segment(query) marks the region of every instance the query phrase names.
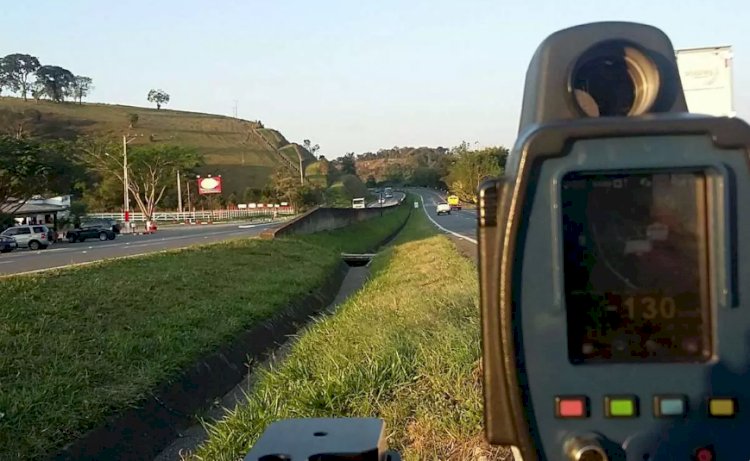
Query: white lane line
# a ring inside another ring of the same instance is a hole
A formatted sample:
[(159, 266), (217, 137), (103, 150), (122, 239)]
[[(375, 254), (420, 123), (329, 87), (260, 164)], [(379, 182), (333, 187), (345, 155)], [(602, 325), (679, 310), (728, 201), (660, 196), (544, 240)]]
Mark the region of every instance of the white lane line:
[(466, 236), (450, 230), (437, 223), (430, 215), (427, 210), (425, 206), (424, 198), (420, 192), (420, 198), (422, 203), (422, 207), (424, 212), (430, 221), (437, 227), (444, 231), (457, 237), (468, 241), (472, 243), (477, 244), (477, 240), (471, 238)]
[(0, 265), (5, 264), (7, 264), (15, 262), (15, 260), (10, 260), (8, 261), (0, 261)]

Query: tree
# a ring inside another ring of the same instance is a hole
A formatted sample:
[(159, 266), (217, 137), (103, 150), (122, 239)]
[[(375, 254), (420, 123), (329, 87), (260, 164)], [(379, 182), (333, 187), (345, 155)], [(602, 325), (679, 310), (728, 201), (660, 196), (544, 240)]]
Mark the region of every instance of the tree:
[(271, 183), (273, 191), (272, 195), (277, 200), (291, 202), (297, 211), (303, 211), (315, 205), (322, 203), (323, 197), (322, 188), (309, 185), (301, 185), (294, 174), (286, 168), (279, 168), (276, 172)]
[(79, 160), (76, 142), (62, 139), (53, 139), (42, 143), (40, 147), (40, 158), (49, 169), (49, 176), (46, 182), (46, 188), (40, 192), (66, 195), (68, 194), (80, 196), (94, 183), (86, 165)]
[(318, 144), (312, 145), (310, 140), (306, 138), (303, 142), (303, 146), (308, 152), (314, 156), (319, 149), (320, 148)]
[(412, 186), (429, 187), (438, 187), (442, 185), (440, 170), (435, 168), (425, 167), (417, 167), (412, 173), (410, 177), (410, 183)]
[(340, 170), (341, 174), (352, 174), (356, 175), (356, 165), (353, 151), (343, 156), (340, 160), (341, 165)]
[(82, 103), (82, 98), (88, 96), (88, 93), (94, 88), (92, 84), (92, 79), (88, 77), (82, 76), (75, 76), (73, 81), (69, 89), (74, 101), (77, 99), (80, 105)]
[[(131, 148), (128, 153), (128, 188), (141, 212), (150, 220), (153, 216), (155, 211), (166, 191), (174, 182), (178, 170), (185, 175), (194, 172), (195, 168), (203, 164), (203, 157), (192, 148), (163, 144), (154, 146)], [(118, 143), (108, 140), (84, 138), (81, 142), (79, 154), (87, 165), (104, 177), (117, 177), (122, 185), (123, 179), (123, 160)]]
[(36, 71), (37, 82), (40, 82), (44, 89), (44, 93), (51, 99), (56, 102), (63, 102), (66, 95), (70, 93), (75, 81), (75, 76), (68, 70), (58, 66), (51, 66), (48, 65), (39, 67)]
[(0, 62), (0, 83), (15, 92), (20, 91), (25, 101), (27, 100), (28, 80), (30, 75), (37, 71), (41, 67), (38, 58), (27, 54), (16, 53), (5, 56)]
[(36, 141), (25, 139), (20, 139), (10, 136), (0, 136), (0, 213), (12, 214), (32, 196), (40, 192), (42, 187), (46, 187), (46, 179), (50, 172), (50, 168), (44, 164), (40, 154), (40, 144)]
[(244, 190), (242, 198), (244, 203), (256, 203), (260, 198), (262, 194), (262, 191), (248, 186)]
[(446, 181), (452, 192), (464, 201), (476, 203), (477, 199), (476, 191), (480, 183), (488, 177), (498, 176), (502, 173), (508, 153), (507, 149), (503, 147), (493, 147), (472, 151), (467, 143), (463, 143), (454, 149), (453, 154), (456, 159), (455, 163), (451, 166)]
[(287, 168), (278, 168), (272, 180), (272, 187), (274, 197), (279, 200), (285, 200), (294, 203), (297, 201), (300, 187), (299, 179)]
[(129, 129), (133, 129), (137, 124), (139, 120), (139, 115), (136, 113), (129, 113), (128, 115)]
[(406, 179), (406, 175), (403, 166), (396, 163), (391, 163), (386, 167), (385, 174), (385, 181), (392, 185), (399, 184), (403, 184)]
[(377, 186), (377, 182), (374, 176), (372, 175), (367, 176), (366, 185), (369, 188), (373, 188)]
[(169, 94), (164, 91), (160, 89), (153, 89), (148, 92), (147, 99), (148, 101), (156, 104), (158, 110), (160, 109), (162, 104), (165, 104), (169, 102), (170, 98)]
[(41, 82), (37, 81), (30, 85), (31, 94), (37, 103), (44, 97), (45, 93), (45, 87)]

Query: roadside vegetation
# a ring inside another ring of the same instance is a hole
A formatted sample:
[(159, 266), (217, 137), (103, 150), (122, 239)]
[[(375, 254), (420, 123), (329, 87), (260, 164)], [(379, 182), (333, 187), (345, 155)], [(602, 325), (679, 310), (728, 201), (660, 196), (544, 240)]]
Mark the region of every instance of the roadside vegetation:
[(405, 228), (392, 245), (375, 258), (369, 282), (333, 315), (319, 319), (302, 333), (283, 361), (260, 371), (256, 385), (248, 391), (248, 401), (235, 409), (222, 421), (209, 425), (210, 438), (193, 456), (194, 460), (234, 460), (242, 458), (269, 424), (281, 418), (349, 416), (385, 418), (391, 448), (399, 449), (406, 460), (464, 460), (468, 459), (509, 460), (511, 456), (507, 450), (492, 450), (483, 442), (478, 300), (476, 266), (459, 255), (448, 237), (438, 236), (420, 210), (413, 213)]
[(109, 416), (137, 402), (162, 383), (233, 337), (319, 286), (340, 262), (339, 253), (370, 247), (396, 230), (407, 216), (408, 208), (337, 231), (275, 240), (242, 239), (128, 259), (123, 259), (36, 275), (0, 279), (0, 298), (3, 302), (0, 323), (0, 459), (38, 460), (97, 426)]

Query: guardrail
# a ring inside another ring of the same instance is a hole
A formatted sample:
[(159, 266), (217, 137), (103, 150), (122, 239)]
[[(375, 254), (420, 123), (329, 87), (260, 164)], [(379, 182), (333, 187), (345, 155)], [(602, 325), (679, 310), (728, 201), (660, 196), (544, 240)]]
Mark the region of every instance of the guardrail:
[[(197, 211), (191, 212), (158, 212), (154, 213), (152, 220), (158, 222), (186, 222), (217, 221), (255, 217), (274, 216), (288, 216), (296, 214), (294, 207), (265, 207), (263, 208), (220, 210)], [(120, 222), (125, 222), (125, 217), (123, 212), (118, 213), (88, 213), (85, 218), (94, 219), (111, 219)], [(145, 222), (147, 219), (143, 213), (130, 213), (129, 218), (130, 222)]]

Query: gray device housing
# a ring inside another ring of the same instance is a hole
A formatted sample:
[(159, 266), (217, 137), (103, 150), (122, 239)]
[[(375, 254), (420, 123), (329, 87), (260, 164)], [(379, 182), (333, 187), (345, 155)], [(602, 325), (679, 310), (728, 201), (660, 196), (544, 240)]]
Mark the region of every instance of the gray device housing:
[[(610, 458), (631, 461), (690, 460), (698, 447), (712, 447), (718, 459), (750, 459), (750, 379), (750, 264), (750, 243), (742, 238), (750, 235), (750, 215), (746, 197), (750, 197), (750, 127), (741, 120), (690, 115), (687, 111), (670, 42), (658, 29), (636, 24), (599, 22), (559, 32), (543, 43), (533, 58), (527, 77), (520, 136), (507, 163), (505, 177), (485, 182), (479, 189), (478, 225), (482, 313), (486, 436), (491, 443), (517, 445), (525, 461), (567, 459), (562, 446), (570, 437), (597, 434), (609, 443)], [(572, 365), (568, 357), (567, 326), (563, 276), (562, 222), (560, 180), (567, 173), (667, 170), (695, 168), (706, 173), (710, 233), (709, 238), (713, 357), (707, 363), (625, 364)], [(634, 117), (581, 118), (570, 93), (568, 74), (581, 50), (610, 38), (635, 43), (659, 64), (664, 88), (650, 114)], [(655, 417), (651, 398), (657, 394), (680, 394), (688, 397), (688, 415), (674, 420)], [(605, 418), (603, 400), (606, 395), (636, 394), (639, 401), (639, 415), (631, 419)], [(555, 418), (555, 396), (586, 395), (590, 402), (589, 418), (569, 420)], [(735, 418), (719, 419), (707, 416), (707, 397), (735, 397), (739, 410)]]

